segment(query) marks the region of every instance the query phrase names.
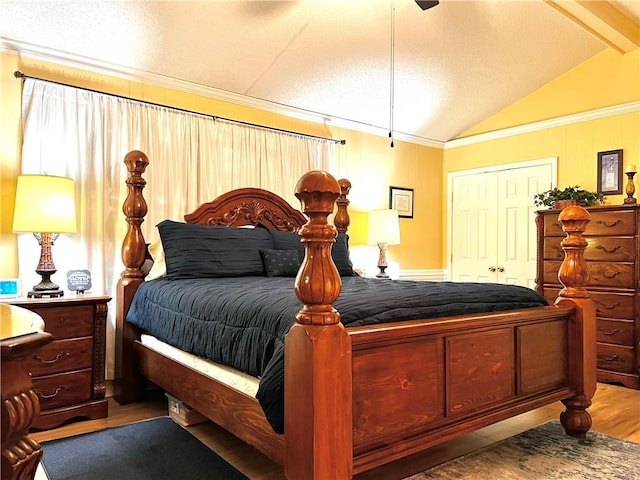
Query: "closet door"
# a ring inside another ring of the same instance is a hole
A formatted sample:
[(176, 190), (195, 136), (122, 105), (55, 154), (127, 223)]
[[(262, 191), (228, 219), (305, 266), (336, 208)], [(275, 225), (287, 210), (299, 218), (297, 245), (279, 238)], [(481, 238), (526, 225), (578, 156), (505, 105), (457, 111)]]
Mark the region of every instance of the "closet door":
[(497, 237), (496, 196), (497, 186), (497, 175), (492, 172), (458, 176), (453, 179), (452, 204), (452, 243), (452, 280), (457, 281), (482, 282), (497, 282), (497, 273), (495, 268)]
[(536, 259), (536, 233), (533, 194), (548, 189), (552, 182), (552, 165), (541, 165), (509, 168), (502, 170), (456, 175), (452, 180), (451, 207), (451, 280), (456, 281), (495, 282), (535, 287)]
[(515, 284), (529, 287), (535, 290), (536, 262), (536, 236), (535, 213), (537, 209), (533, 204), (533, 195), (548, 188), (551, 183), (551, 165), (546, 165), (504, 170), (496, 172), (497, 177), (496, 216), (497, 220), (496, 281), (500, 283)]

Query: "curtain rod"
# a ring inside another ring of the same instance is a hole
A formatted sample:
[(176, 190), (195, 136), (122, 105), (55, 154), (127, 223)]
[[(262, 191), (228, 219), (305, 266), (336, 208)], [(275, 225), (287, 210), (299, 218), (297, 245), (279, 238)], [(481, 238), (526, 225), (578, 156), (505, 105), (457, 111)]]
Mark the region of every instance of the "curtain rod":
[(275, 128), (227, 118), (205, 113), (195, 112), (185, 109), (160, 104), (143, 100), (134, 99), (126, 96), (107, 93), (96, 90), (41, 78), (31, 76), (27, 75), (17, 69), (14, 73), (14, 77), (22, 79), (30, 78), (69, 87), (76, 88), (87, 91), (112, 96), (117, 98), (121, 98), (159, 107), (171, 109), (187, 113), (202, 115), (216, 119), (261, 129), (270, 130), (297, 136), (327, 141), (342, 145), (346, 145), (346, 139), (339, 140), (296, 132), (283, 129)]

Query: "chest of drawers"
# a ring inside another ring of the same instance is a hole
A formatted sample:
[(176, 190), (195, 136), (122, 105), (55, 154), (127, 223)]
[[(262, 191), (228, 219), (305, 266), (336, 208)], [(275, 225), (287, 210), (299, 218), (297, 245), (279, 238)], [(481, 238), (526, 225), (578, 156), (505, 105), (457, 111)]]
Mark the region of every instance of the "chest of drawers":
[[(584, 235), (588, 243), (584, 254), (589, 266), (591, 277), (587, 287), (596, 306), (597, 318), (597, 353), (598, 381), (622, 384), (631, 388), (640, 389), (640, 265), (638, 259), (640, 252), (640, 205), (622, 205), (618, 206), (601, 206), (588, 208), (591, 218)], [(560, 243), (565, 236), (557, 219), (559, 210), (537, 211), (538, 242), (537, 291), (553, 302), (561, 287), (557, 275), (564, 256)]]
[(86, 418), (93, 419), (106, 417), (108, 412), (105, 381), (106, 320), (108, 296), (85, 295), (68, 297), (35, 299), (31, 298), (12, 299), (8, 302), (30, 310), (41, 316), (45, 323), (45, 331), (53, 335), (53, 341), (42, 348), (35, 354), (26, 359), (32, 378), (34, 389), (39, 398), (41, 410), (39, 417), (33, 423), (32, 427), (38, 429), (47, 429), (56, 427), (69, 420), (77, 418)]

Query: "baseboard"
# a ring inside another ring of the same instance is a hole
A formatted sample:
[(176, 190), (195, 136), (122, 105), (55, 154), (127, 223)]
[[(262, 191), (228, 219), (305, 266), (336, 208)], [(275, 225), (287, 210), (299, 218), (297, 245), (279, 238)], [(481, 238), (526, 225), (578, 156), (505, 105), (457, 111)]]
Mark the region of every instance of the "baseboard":
[(447, 278), (446, 274), (446, 270), (438, 269), (418, 269), (414, 270), (400, 270), (400, 279), (403, 280), (428, 281), (443, 281)]

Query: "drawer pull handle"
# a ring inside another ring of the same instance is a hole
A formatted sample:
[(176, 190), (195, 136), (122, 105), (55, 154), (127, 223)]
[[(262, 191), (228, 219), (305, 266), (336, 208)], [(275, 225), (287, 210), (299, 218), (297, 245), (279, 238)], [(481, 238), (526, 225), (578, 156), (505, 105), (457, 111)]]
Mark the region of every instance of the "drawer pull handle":
[(603, 245), (599, 245), (595, 248), (605, 251), (607, 253), (614, 253), (620, 249), (624, 248), (623, 247), (619, 245), (614, 247), (613, 249), (608, 249), (604, 246)]
[(606, 309), (610, 310), (615, 308), (620, 305), (619, 303), (615, 302), (611, 304), (606, 304), (603, 302), (597, 301), (594, 303), (596, 303)]
[(70, 318), (66, 317), (62, 317), (59, 319), (59, 323), (61, 324), (65, 324), (69, 322), (70, 322)]
[(46, 399), (50, 399), (55, 397), (65, 390), (66, 389), (66, 385), (62, 385), (58, 387), (57, 387), (54, 393), (48, 395), (43, 393), (39, 390), (34, 390), (37, 395), (41, 398)]
[(36, 355), (32, 357), (35, 360), (41, 363), (42, 364), (51, 364), (55, 363), (63, 357), (67, 357), (71, 354), (70, 353), (63, 351), (56, 355), (54, 359), (50, 360), (46, 360), (41, 357), (40, 355)]
[(600, 358), (606, 361), (613, 361), (618, 360), (619, 356), (617, 355), (613, 355), (609, 356), (602, 354), (604, 355), (599, 355)]
[(623, 220), (617, 219), (612, 223), (608, 223), (605, 221), (599, 220), (595, 222), (598, 224), (600, 224), (610, 228), (615, 226)]
[(616, 272), (607, 271), (602, 273), (602, 275), (606, 278), (610, 278), (608, 279), (614, 278), (618, 275), (622, 273), (621, 272), (615, 271)]
[(612, 329), (614, 330), (606, 331), (602, 329), (597, 329), (605, 335), (610, 336), (614, 335), (621, 330), (618, 329), (616, 328)]

